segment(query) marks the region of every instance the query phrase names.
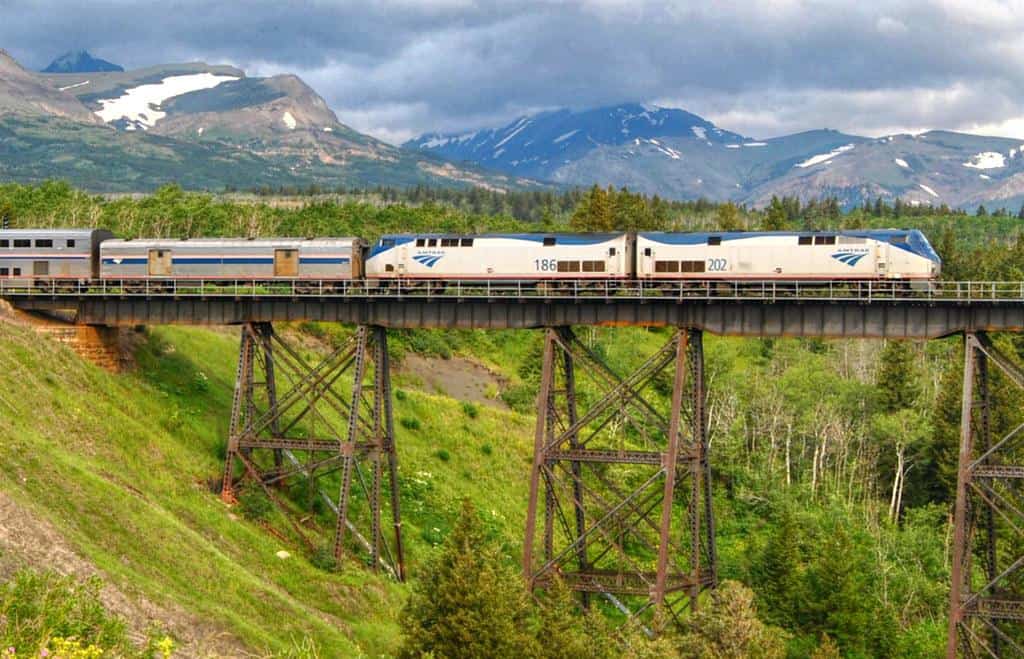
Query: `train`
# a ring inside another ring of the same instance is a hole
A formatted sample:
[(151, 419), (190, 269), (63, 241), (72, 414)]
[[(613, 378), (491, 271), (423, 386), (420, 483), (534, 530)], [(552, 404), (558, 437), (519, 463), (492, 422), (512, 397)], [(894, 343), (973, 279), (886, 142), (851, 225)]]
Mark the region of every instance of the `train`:
[(136, 283), (178, 280), (227, 281), (365, 282), (369, 286), (392, 286), (396, 283), (510, 281), (530, 283), (557, 280), (576, 282), (714, 280), (865, 281), (901, 281), (910, 284), (938, 279), (942, 261), (919, 229), (893, 229), (852, 231), (650, 232), (478, 234), (387, 234), (372, 242), (356, 237), (298, 238), (120, 239), (107, 230), (55, 229), (0, 229), (0, 280), (26, 285), (73, 282), (80, 286), (99, 280)]

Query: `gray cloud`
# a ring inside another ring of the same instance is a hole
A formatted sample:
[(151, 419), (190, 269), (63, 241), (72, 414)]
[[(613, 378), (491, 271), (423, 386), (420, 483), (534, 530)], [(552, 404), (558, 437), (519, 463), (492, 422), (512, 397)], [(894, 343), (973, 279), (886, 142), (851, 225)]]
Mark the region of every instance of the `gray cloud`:
[(188, 0), (153, 3), (113, 0), (68, 5), (53, 1), (0, 0), (0, 43), (31, 68), (40, 68), (61, 51), (80, 47), (128, 67), (196, 59), (237, 64), (253, 75), (295, 71), (317, 89), (349, 124), (394, 142), (427, 130), (457, 130), (495, 124), (527, 111), (563, 106), (582, 107), (633, 100), (675, 105), (706, 116), (728, 129), (759, 137), (825, 126), (869, 134), (935, 127), (996, 131), (1024, 138), (1024, 3), (1020, 0), (903, 0), (855, 3), (826, 0), (782, 0), (708, 3), (589, 0), (540, 1), (403, 0), (212, 3)]

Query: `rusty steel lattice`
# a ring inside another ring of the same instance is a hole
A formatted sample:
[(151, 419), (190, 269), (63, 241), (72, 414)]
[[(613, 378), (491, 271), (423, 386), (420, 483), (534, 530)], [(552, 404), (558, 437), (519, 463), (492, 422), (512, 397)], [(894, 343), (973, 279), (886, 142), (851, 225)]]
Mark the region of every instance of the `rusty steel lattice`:
[[(707, 441), (702, 333), (696, 330), (677, 330), (669, 341), (630, 374), (621, 378), (567, 327), (546, 329), (523, 561), (524, 574), (531, 588), (542, 588), (556, 578), (581, 595), (585, 607), (595, 595), (603, 596), (630, 617), (660, 609), (676, 622), (687, 606), (696, 607), (700, 592), (716, 584), (716, 555)], [(537, 535), (542, 546), (535, 553)]]
[(1020, 633), (1024, 615), (1024, 501), (1020, 487), (1024, 474), (1021, 464), (1021, 440), (1024, 436), (1024, 424), (1016, 425), (1004, 437), (994, 438), (992, 432), (991, 405), (992, 371), (996, 370), (1013, 386), (1024, 388), (1024, 371), (999, 351), (984, 333), (966, 333), (962, 400), (961, 439), (955, 507), (952, 575), (947, 656), (953, 658), (960, 651), (965, 656), (1024, 656), (1024, 637)]
[[(350, 551), (363, 552), (369, 565), (404, 580), (404, 567), (386, 331), (380, 327), (359, 326), (353, 335), (316, 364), (310, 363), (303, 353), (277, 334), (270, 323), (247, 323), (242, 326), (239, 356), (221, 495), (226, 502), (233, 503), (243, 482), (258, 486), (284, 514), (299, 537), (312, 548), (316, 546), (309, 529), (311, 516), (300, 510), (295, 502), (282, 495), (286, 485), (304, 485), (313, 497), (319, 497), (336, 516), (332, 550), (337, 560)], [(392, 535), (384, 532), (384, 498), (388, 499)], [(242, 477), (235, 478), (236, 463), (242, 463)], [(341, 383), (350, 384), (350, 394), (343, 393)]]

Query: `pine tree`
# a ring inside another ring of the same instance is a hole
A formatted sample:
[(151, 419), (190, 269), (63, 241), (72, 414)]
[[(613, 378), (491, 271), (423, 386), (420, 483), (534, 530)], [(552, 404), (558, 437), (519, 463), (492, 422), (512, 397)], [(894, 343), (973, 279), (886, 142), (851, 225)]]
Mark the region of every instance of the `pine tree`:
[(979, 205), (974, 214), (978, 217), (984, 217), (988, 216), (988, 212), (984, 205)]
[(716, 217), (718, 228), (723, 231), (735, 231), (740, 229), (740, 215), (739, 210), (736, 205), (731, 202), (727, 202), (719, 205), (716, 213)]
[(769, 623), (789, 628), (796, 624), (794, 603), (799, 599), (800, 582), (797, 571), (802, 563), (800, 547), (800, 530), (792, 513), (786, 510), (780, 516), (756, 569), (757, 583), (765, 618)]
[(764, 222), (764, 229), (770, 231), (778, 231), (784, 229), (787, 221), (787, 214), (782, 202), (778, 197), (773, 195), (768, 206)]
[(711, 602), (691, 614), (685, 621), (686, 629), (679, 641), (679, 652), (681, 656), (705, 659), (744, 659), (751, 657), (766, 659), (786, 657), (786, 637), (782, 630), (766, 625), (758, 618), (752, 591), (738, 582), (725, 580), (711, 595)]
[(439, 556), (425, 568), (401, 616), (406, 635), (401, 656), (413, 658), (428, 653), (453, 659), (482, 657), (513, 658), (537, 655), (535, 639), (528, 633), (530, 608), (521, 575), (504, 562), (498, 546), (486, 536), (473, 505), (468, 500), (463, 503), (460, 515)]
[(889, 340), (885, 344), (880, 356), (876, 384), (879, 392), (881, 410), (890, 413), (911, 408), (920, 394), (917, 369), (914, 352), (909, 342)]

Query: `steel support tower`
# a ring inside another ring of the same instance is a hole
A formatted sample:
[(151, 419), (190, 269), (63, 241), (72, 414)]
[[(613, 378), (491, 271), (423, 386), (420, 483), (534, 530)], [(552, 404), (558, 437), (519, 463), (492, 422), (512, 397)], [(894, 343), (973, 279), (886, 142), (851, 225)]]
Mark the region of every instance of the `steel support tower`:
[(1024, 388), (1024, 371), (995, 347), (985, 333), (965, 333), (965, 341), (960, 448), (954, 519), (953, 555), (947, 654), (951, 659), (961, 652), (963, 656), (1024, 656), (1024, 636), (1020, 633), (1024, 617), (1024, 499), (1021, 487), (1024, 471), (1021, 441), (1024, 436), (1024, 423), (1013, 428), (1003, 437), (993, 437), (991, 416), (993, 371), (997, 371), (1010, 387)]
[[(373, 569), (382, 569), (401, 581), (405, 577), (386, 331), (381, 327), (359, 326), (351, 337), (316, 364), (277, 333), (269, 322), (243, 324), (226, 457), (220, 491), (225, 502), (234, 503), (240, 487), (259, 487), (282, 512), (298, 536), (313, 549), (311, 516), (283, 494), (286, 486), (302, 483), (329, 507), (336, 517), (332, 548), (336, 560), (351, 552), (360, 553)], [(384, 522), (390, 522), (392, 533), (384, 533)], [(241, 464), (241, 476), (236, 478), (236, 464)]]
[(631, 617), (658, 610), (665, 614), (660, 620), (677, 620), (686, 607), (696, 607), (701, 592), (716, 585), (717, 572), (710, 474), (707, 449), (707, 418), (701, 331), (678, 329), (660, 350), (623, 377), (616, 373), (567, 326), (546, 329), (523, 559), (524, 576), (531, 588), (542, 588), (558, 578), (580, 595), (586, 607), (597, 594)]

